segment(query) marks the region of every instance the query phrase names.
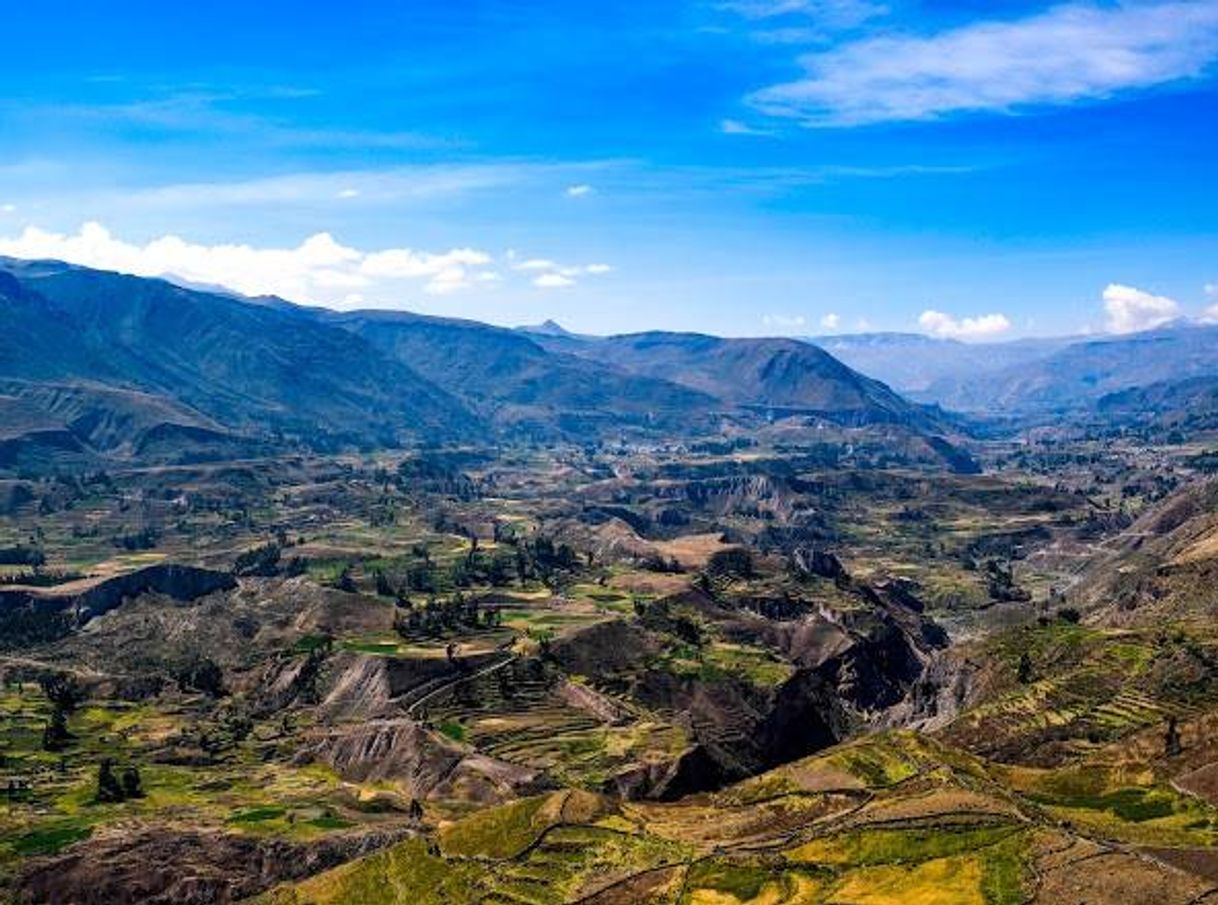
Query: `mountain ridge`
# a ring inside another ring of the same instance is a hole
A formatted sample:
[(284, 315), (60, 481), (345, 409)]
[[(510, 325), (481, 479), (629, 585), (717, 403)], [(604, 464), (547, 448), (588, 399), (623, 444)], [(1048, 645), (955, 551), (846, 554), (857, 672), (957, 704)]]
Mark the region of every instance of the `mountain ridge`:
[[(0, 307), (13, 327), (0, 343), (0, 377), (26, 408), (56, 404), (73, 409), (67, 423), (49, 411), (45, 428), (66, 432), (84, 453), (114, 452), (120, 445), (93, 430), (76, 430), (71, 424), (105, 424), (107, 399), (125, 411), (126, 424), (162, 434), (186, 431), (197, 442), (293, 445), (331, 450), (500, 437), (579, 440), (634, 433), (679, 436), (717, 432), (722, 417), (761, 425), (763, 417), (814, 416), (849, 427), (888, 423), (936, 433), (946, 426), (878, 381), (865, 377), (815, 347), (789, 339), (728, 340), (696, 334), (646, 334), (595, 341), (554, 329), (542, 334), (402, 311), (335, 312), (271, 297), (258, 298), (186, 288), (172, 281), (124, 275), (59, 262), (0, 259)], [(60, 388), (35, 393), (33, 383)]]

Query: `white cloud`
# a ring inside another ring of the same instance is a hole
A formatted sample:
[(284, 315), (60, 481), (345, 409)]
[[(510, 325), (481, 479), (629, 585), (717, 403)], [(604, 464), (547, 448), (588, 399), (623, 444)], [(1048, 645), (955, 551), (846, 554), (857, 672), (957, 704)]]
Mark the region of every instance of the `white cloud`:
[(1011, 323), (1005, 315), (999, 313), (959, 318), (934, 310), (925, 310), (919, 317), (918, 322), (920, 327), (931, 335), (942, 338), (963, 339), (978, 339), (992, 337), (1010, 329)]
[(410, 300), (399, 295), (421, 290), (431, 294), (447, 294), (488, 282), (486, 267), (493, 261), (488, 253), (463, 247), (436, 253), (403, 248), (364, 251), (340, 244), (328, 233), (316, 233), (293, 248), (260, 248), (247, 245), (201, 245), (170, 235), (140, 245), (120, 240), (99, 223), (86, 223), (74, 236), (28, 227), (17, 238), (0, 238), (0, 254), (23, 258), (49, 258), (142, 276), (172, 276), (195, 283), (222, 285), (248, 295), (274, 294), (295, 301), (350, 307), (377, 293), (386, 301), (401, 303)]
[(510, 250), (506, 256), (513, 270), (529, 273), (539, 273), (538, 277), (533, 280), (533, 285), (542, 288), (563, 288), (574, 285), (580, 276), (600, 276), (611, 272), (614, 268), (604, 263), (595, 263), (586, 265), (564, 266), (550, 259), (536, 258), (520, 260), (516, 252)]
[(900, 35), (864, 38), (801, 57), (804, 78), (763, 89), (749, 99), (755, 107), (770, 115), (795, 118), (812, 127), (849, 126), (890, 121), (932, 120), (954, 113), (984, 111), (1011, 113), (1034, 105), (1066, 104), (1203, 76), (1218, 56), (1218, 0), (1170, 0), (1166, 2), (1130, 2), (1108, 5), (1080, 2), (1059, 5), (1037, 15), (1012, 21), (982, 21), (927, 36)]
[(787, 331), (802, 329), (806, 324), (805, 316), (797, 315), (769, 314), (762, 317), (763, 324), (767, 327)]
[(823, 316), (820, 321), (821, 328), (830, 330), (837, 330), (841, 324), (841, 317), (836, 313), (830, 313)]
[(586, 184), (579, 184), (570, 186), (566, 189), (565, 193), (568, 197), (575, 198), (585, 197), (594, 194), (596, 190), (593, 186)]
[(15, 204), (7, 203), (0, 206), (0, 211), (6, 214), (10, 214), (15, 213), (17, 209)]
[(558, 265), (553, 261), (546, 259), (528, 259), (511, 264), (514, 270), (523, 271), (553, 270), (558, 268)]
[(460, 267), (448, 267), (439, 271), (432, 276), (426, 286), (426, 291), (432, 294), (443, 295), (467, 289), (477, 280), (477, 276), (472, 276)]
[(533, 281), (534, 285), (540, 288), (550, 289), (555, 288), (565, 288), (575, 285), (575, 280), (560, 273), (546, 273), (540, 275)]
[(1151, 329), (1165, 324), (1177, 317), (1180, 312), (1179, 302), (1167, 297), (1154, 295), (1134, 287), (1111, 283), (1103, 292), (1104, 307), (1107, 314), (1107, 328), (1109, 332), (1121, 334)]
[(758, 136), (769, 136), (773, 134), (771, 131), (757, 128), (735, 119), (723, 119), (720, 123), (719, 130), (722, 134), (729, 135)]
[(484, 252), (461, 247), (442, 254), (416, 252), (409, 249), (393, 249), (366, 254), (360, 267), (361, 273), (368, 276), (395, 279), (417, 279), (465, 268), (474, 268), (491, 263), (492, 258)]

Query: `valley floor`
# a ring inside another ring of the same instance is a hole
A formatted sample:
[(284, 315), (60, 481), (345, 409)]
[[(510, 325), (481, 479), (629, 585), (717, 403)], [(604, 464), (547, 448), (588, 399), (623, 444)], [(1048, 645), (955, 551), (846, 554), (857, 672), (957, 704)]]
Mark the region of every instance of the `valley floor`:
[[(1109, 447), (1104, 461), (995, 448), (986, 476), (826, 467), (781, 450), (464, 450), (434, 455), (270, 459), (7, 483), (0, 543), (10, 561), (0, 593), (0, 901), (72, 903), (704, 903), (1218, 903), (1218, 643), (1208, 591), (1218, 526), (1211, 485), (1185, 467), (1194, 451)], [(1177, 471), (1172, 487), (1147, 479), (1167, 463)]]

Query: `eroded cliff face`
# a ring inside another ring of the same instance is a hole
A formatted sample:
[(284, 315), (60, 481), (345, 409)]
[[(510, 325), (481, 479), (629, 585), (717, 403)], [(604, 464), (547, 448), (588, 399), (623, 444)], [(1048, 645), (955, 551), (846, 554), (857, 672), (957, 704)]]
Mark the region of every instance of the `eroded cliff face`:
[[(812, 599), (754, 594), (729, 599), (692, 591), (648, 605), (636, 619), (605, 623), (563, 640), (551, 653), (559, 669), (671, 719), (687, 731), (691, 746), (665, 770), (635, 771), (616, 778), (612, 787), (626, 795), (668, 798), (713, 789), (830, 746), (873, 727), (914, 724), (945, 713), (954, 694), (941, 688), (956, 680), (957, 670), (941, 658), (947, 644), (947, 635), (924, 615), (908, 589), (877, 589), (854, 584), (836, 568), (833, 572), (850, 605), (831, 607)], [(718, 650), (755, 652), (757, 668), (714, 669), (712, 659)], [(771, 669), (781, 663), (785, 673)]]
[(148, 594), (158, 594), (180, 602), (191, 602), (209, 595), (231, 590), (237, 585), (230, 573), (174, 564), (157, 564), (109, 578), (84, 580), (46, 589), (0, 588), (0, 650), (23, 648), (35, 644), (44, 644), (66, 638), (95, 618), (118, 609), (126, 602)]
[(191, 601), (213, 593), (235, 589), (237, 582), (229, 573), (189, 566), (168, 563), (155, 565), (104, 581), (80, 593), (71, 602), (77, 622), (82, 624), (117, 607), (126, 599), (149, 593), (161, 594), (180, 601)]
[(42, 614), (60, 614), (68, 616), (71, 626), (77, 627), (120, 606), (124, 601), (146, 594), (160, 594), (179, 601), (191, 601), (210, 594), (235, 588), (237, 583), (230, 573), (173, 563), (160, 563), (104, 579), (87, 579), (47, 589), (0, 589), (0, 614), (26, 610)]

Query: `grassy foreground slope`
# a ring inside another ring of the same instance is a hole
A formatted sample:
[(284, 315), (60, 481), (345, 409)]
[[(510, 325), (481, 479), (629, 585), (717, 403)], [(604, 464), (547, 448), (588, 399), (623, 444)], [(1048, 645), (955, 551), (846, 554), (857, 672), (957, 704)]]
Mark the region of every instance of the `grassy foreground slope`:
[(261, 905), (325, 905), (329, 903), (619, 903), (642, 902), (736, 905), (740, 903), (942, 903), (946, 905), (1079, 901), (1156, 901), (1166, 903), (1197, 901), (1213, 884), (1127, 843), (1175, 808), (1177, 840), (1211, 845), (1214, 809), (1169, 789), (1160, 790), (1161, 806), (1118, 805), (1104, 814), (1103, 835), (1075, 829), (1058, 815), (1092, 807), (1107, 793), (1027, 772), (1015, 777), (924, 736), (903, 732), (882, 734), (803, 759), (715, 793), (670, 803), (621, 802), (584, 792), (563, 791), (519, 801), (441, 827), (432, 837), (415, 839), (299, 883), (279, 887), (253, 901)]

